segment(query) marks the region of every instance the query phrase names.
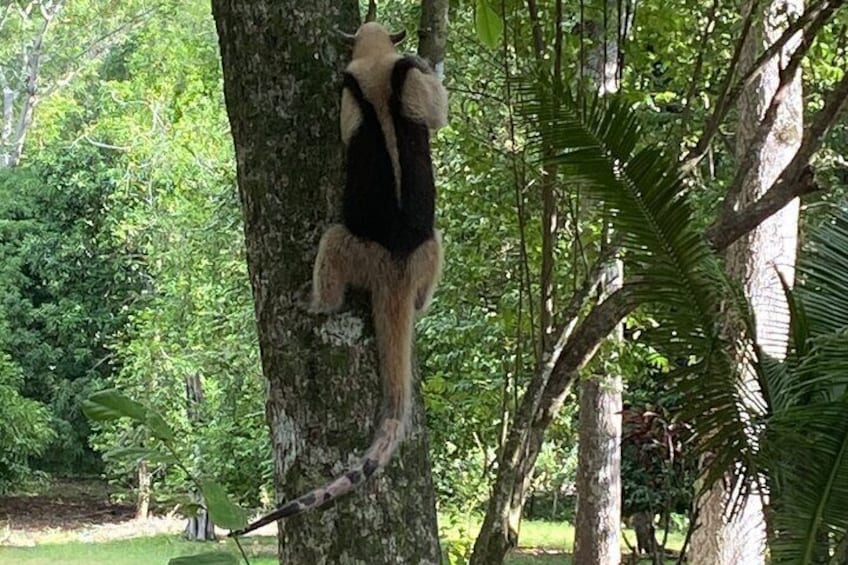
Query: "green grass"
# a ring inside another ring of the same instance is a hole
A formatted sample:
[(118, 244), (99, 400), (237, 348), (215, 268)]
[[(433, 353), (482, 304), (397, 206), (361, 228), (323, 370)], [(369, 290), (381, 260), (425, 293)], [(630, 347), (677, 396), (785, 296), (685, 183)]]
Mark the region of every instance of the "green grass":
[[(0, 565), (90, 565), (94, 564), (123, 565), (153, 565), (166, 564), (170, 558), (209, 551), (227, 551), (239, 556), (236, 545), (231, 541), (204, 544), (188, 542), (175, 535), (159, 535), (96, 543), (70, 542), (55, 544), (43, 544), (33, 547), (0, 547)], [(276, 550), (276, 538), (255, 536), (244, 541), (243, 545), (251, 560), (251, 565), (277, 565)]]
[[(238, 551), (233, 542), (229, 540), (213, 544), (201, 544), (184, 541), (178, 535), (158, 535), (98, 543), (72, 542), (40, 544), (34, 547), (0, 547), (0, 565), (90, 565), (94, 564), (125, 565), (147, 565), (166, 564), (170, 558), (209, 551), (228, 551), (238, 556)], [(508, 565), (565, 565), (571, 562), (562, 552), (571, 552), (574, 530), (570, 524), (538, 521), (527, 521), (522, 523), (519, 541), (520, 548), (532, 548), (541, 552), (537, 555), (526, 552), (520, 552), (507, 558)], [(451, 519), (440, 515), (443, 526), (443, 550), (455, 545), (461, 551), (469, 551), (480, 522), (474, 518)], [(249, 536), (243, 543), (253, 565), (276, 565), (276, 538), (269, 536)], [(670, 537), (669, 547), (679, 549), (682, 544), (682, 537), (678, 535)], [(632, 531), (626, 531), (630, 540), (636, 539)], [(544, 551), (560, 553), (552, 555), (544, 555)]]
[[(568, 523), (533, 520), (526, 520), (521, 523), (518, 542), (519, 550), (525, 549), (541, 550), (539, 555), (529, 555), (530, 552), (516, 554), (507, 559), (508, 565), (539, 565), (556, 562), (557, 564), (564, 565), (571, 563), (570, 559), (562, 553), (571, 553), (573, 549), (574, 527)], [(458, 516), (439, 515), (443, 547), (449, 547), (452, 543), (470, 549), (479, 529), (481, 518), (477, 516)], [(683, 545), (684, 533), (671, 533), (666, 544), (667, 549), (679, 551)], [(624, 534), (631, 543), (635, 543), (635, 533), (630, 529), (625, 529)], [(628, 548), (622, 539), (622, 552), (627, 552)], [(560, 554), (544, 555), (544, 551)], [(661, 541), (661, 535), (658, 531), (658, 541)]]

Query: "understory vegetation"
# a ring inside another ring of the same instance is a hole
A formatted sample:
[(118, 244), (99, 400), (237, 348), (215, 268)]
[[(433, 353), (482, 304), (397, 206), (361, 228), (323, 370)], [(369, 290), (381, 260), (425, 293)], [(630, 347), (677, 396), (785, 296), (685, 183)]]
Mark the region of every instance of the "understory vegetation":
[[(671, 563), (691, 546), (700, 488), (724, 480), (743, 494), (758, 488), (772, 496), (766, 542), (771, 563), (848, 563), (848, 123), (845, 118), (848, 10), (837, 0), (812, 0), (797, 67), (802, 72), (801, 126), (791, 132), (809, 153), (790, 170), (801, 208), (792, 281), (773, 264), (772, 292), (787, 304), (778, 355), (762, 338), (765, 322), (742, 281), (729, 272), (724, 234), (745, 235), (738, 212), (751, 202), (732, 202), (750, 168), (737, 148), (746, 115), (729, 100), (754, 81), (736, 66), (746, 13), (741, 3), (644, 0), (640, 2), (450, 1), (445, 83), (450, 93), (451, 124), (433, 136), (438, 224), (444, 235), (447, 263), (432, 309), (416, 324), (416, 342), (442, 551), (446, 564), (468, 563), (488, 531), (518, 544), (506, 564), (571, 563), (579, 483), (580, 404), (587, 380), (617, 389), (619, 476), (621, 553)], [(0, 169), (0, 496), (42, 489), (57, 478), (108, 481), (110, 502), (132, 505), (140, 518), (170, 513), (196, 519), (204, 513), (226, 531), (275, 505), (275, 469), (237, 174), (216, 26), (208, 3), (167, 0), (14, 1), (0, 5), (0, 86), (5, 90)], [(241, 555), (231, 539), (206, 549), (172, 535), (93, 543), (78, 541), (5, 548), (3, 532), (17, 527), (0, 505), (0, 563), (157, 563), (206, 550)], [(379, 2), (379, 18), (391, 28), (418, 29), (421, 1)], [(277, 563), (277, 539), (263, 534), (242, 540), (252, 565)], [(595, 314), (608, 327), (587, 350)], [(600, 87), (613, 60), (615, 89)], [(764, 107), (750, 127), (763, 133)], [(569, 351), (586, 355), (565, 368)]]

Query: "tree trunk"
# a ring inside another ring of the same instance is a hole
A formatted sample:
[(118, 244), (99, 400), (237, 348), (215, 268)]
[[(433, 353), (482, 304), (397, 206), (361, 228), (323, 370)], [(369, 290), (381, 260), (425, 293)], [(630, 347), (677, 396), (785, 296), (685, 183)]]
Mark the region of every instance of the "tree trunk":
[(470, 563), (474, 565), (491, 565), (502, 563), (507, 551), (517, 543), (517, 517), (513, 509), (521, 507), (515, 501), (523, 500), (524, 490), (542, 446), (545, 432), (558, 413), (579, 372), (593, 357), (602, 340), (617, 327), (623, 317), (632, 311), (638, 303), (624, 288), (594, 308), (573, 332), (565, 331), (525, 393), (506, 441), (482, 526), (475, 543)]
[(136, 513), (135, 518), (141, 520), (146, 520), (149, 515), (149, 509), (151, 490), (151, 479), (147, 460), (141, 460), (138, 464), (137, 472), (138, 482)]
[(579, 414), (578, 465), (576, 481), (577, 503), (575, 530), (574, 562), (583, 565), (617, 565), (621, 557), (620, 541), (621, 499), (620, 468), (621, 410), (621, 377), (606, 375), (600, 378), (584, 379), (581, 384)]
[(184, 529), (184, 535), (187, 540), (192, 541), (216, 541), (215, 527), (208, 513), (204, 507), (204, 498), (197, 492), (193, 492), (192, 495), (193, 502), (197, 503), (199, 507), (195, 515), (191, 516), (188, 520)]
[(429, 61), (435, 72), (441, 79), (444, 75), (444, 60), (446, 48), (449, 0), (422, 0), (422, 10), (418, 34), (419, 38), (418, 54)]
[(641, 554), (647, 554), (656, 557), (658, 548), (653, 521), (654, 515), (648, 511), (640, 511), (633, 514), (632, 519), (632, 523), (636, 538), (636, 549)]
[[(275, 480), (279, 502), (295, 497), (344, 470), (369, 443), (379, 416), (381, 383), (378, 375), (372, 325), (365, 301), (360, 298), (352, 309), (331, 317), (314, 317), (304, 310), (317, 244), (323, 229), (336, 212), (342, 184), (342, 149), (338, 131), (339, 79), (347, 54), (334, 29), (355, 30), (359, 21), (355, 0), (321, 0), (306, 3), (293, 0), (216, 0), (212, 2), (220, 40), (226, 98), (236, 152), (238, 179), (244, 217), (248, 264), (254, 296), (263, 370), (269, 382), (266, 410), (275, 456)], [(279, 562), (319, 564), (438, 563), (440, 556), (426, 432), (420, 395), (415, 393), (407, 440), (384, 473), (331, 507), (279, 523)]]
[[(187, 523), (184, 530), (186, 538), (192, 541), (212, 541), (216, 540), (214, 523), (205, 508), (205, 501), (203, 496), (195, 487), (191, 485), (193, 501), (201, 507), (199, 511), (187, 518)], [(185, 375), (186, 409), (187, 419), (195, 428), (203, 425), (204, 416), (202, 408), (204, 401), (203, 385), (200, 375), (196, 374)], [(194, 448), (195, 476), (202, 476), (203, 461), (199, 446), (195, 443)]]
[[(622, 379), (620, 374), (599, 373), (581, 383), (578, 429), (578, 464), (576, 481), (577, 501), (575, 532), (574, 561), (583, 565), (618, 565), (621, 557), (621, 443)], [(600, 95), (613, 94), (619, 90), (619, 34), (628, 27), (623, 14), (618, 14), (620, 4), (613, 0), (606, 0), (605, 15), (600, 29), (603, 37), (593, 39), (596, 46), (591, 52), (588, 73), (592, 81), (592, 86)], [(604, 291), (607, 296), (622, 286), (623, 262), (616, 260), (607, 265), (604, 280)], [(623, 327), (619, 324), (615, 333), (619, 342), (623, 337)]]
[[(777, 108), (777, 116), (772, 126), (760, 131), (760, 123), (778, 88), (789, 54), (798, 44), (797, 40), (789, 43), (780, 56), (766, 65), (760, 77), (746, 88), (740, 100), (736, 145), (738, 161), (746, 176), (739, 194), (729, 194), (725, 207), (742, 208), (759, 198), (772, 184), (791, 160), (800, 146), (803, 128), (800, 71), (788, 79), (784, 99)], [(727, 268), (730, 275), (743, 282), (747, 296), (751, 302), (757, 325), (757, 341), (766, 353), (779, 359), (785, 358), (789, 315), (780, 281), (775, 270), (779, 270), (790, 284), (793, 280), (797, 241), (799, 205), (797, 198), (727, 250)], [(728, 521), (724, 512), (729, 494), (719, 482), (700, 502), (699, 524), (692, 536), (690, 562), (696, 565), (728, 565), (740, 563), (753, 565), (764, 563), (766, 534), (762, 498), (755, 492), (732, 521)], [(767, 4), (765, 17), (755, 19), (740, 59), (740, 67), (747, 70), (760, 52), (779, 37), (785, 25), (786, 11), (792, 20), (804, 10), (801, 0), (780, 0)], [(756, 394), (760, 394), (752, 377), (747, 386)], [(749, 159), (750, 167), (743, 165)]]

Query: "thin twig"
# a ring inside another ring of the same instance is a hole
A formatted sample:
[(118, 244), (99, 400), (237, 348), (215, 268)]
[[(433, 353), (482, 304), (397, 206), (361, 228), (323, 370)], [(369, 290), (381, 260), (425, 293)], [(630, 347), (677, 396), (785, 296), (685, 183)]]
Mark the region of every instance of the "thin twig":
[(752, 27), (754, 15), (759, 6), (759, 0), (753, 0), (749, 11), (745, 16), (741, 33), (735, 45), (733, 54), (729, 63), (729, 67), (715, 104), (715, 109), (705, 125), (703, 133), (695, 146), (683, 160), (681, 167), (685, 172), (695, 167), (705, 153), (712, 139), (718, 130), (720, 124), (724, 117), (726, 102), (731, 86), (733, 77), (737, 70), (743, 47)]
[(713, 0), (707, 15), (707, 22), (704, 28), (698, 44), (696, 61), (693, 68), (691, 81), (685, 98), (687, 115), (691, 114), (692, 99), (694, 98), (703, 68), (703, 64), (706, 51), (707, 44), (711, 34), (715, 27), (718, 5), (719, 7), (719, 0)]
[[(518, 170), (515, 152), (512, 150), (510, 159), (513, 176), (514, 189), (519, 226), (521, 270), (523, 271), (522, 284), (526, 284), (526, 289), (528, 300), (528, 312), (530, 327), (534, 327), (535, 319), (531, 298), (532, 292), (527, 248), (526, 227), (526, 215), (521, 188), (524, 184), (523, 179)], [(507, 100), (508, 122), (508, 128), (511, 144), (514, 149), (517, 143), (515, 133), (516, 129), (514, 116), (509, 64), (509, 54), (508, 35), (505, 28), (502, 41), (503, 55), (503, 70), (505, 78), (505, 93)], [(502, 11), (505, 15), (505, 0), (501, 1)]]
[(240, 542), (238, 536), (234, 536), (233, 538), (245, 562), (245, 565), (250, 565), (250, 562), (247, 555)]

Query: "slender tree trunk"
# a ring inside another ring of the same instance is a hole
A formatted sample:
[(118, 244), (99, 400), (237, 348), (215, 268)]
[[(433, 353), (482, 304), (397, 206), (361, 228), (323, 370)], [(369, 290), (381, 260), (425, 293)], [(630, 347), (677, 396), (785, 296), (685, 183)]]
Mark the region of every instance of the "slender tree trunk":
[(429, 61), (440, 78), (444, 76), (444, 61), (446, 49), (449, 0), (422, 0), (422, 10), (418, 34), (419, 38), (418, 54)]
[[(769, 188), (800, 147), (803, 128), (800, 71), (788, 80), (784, 99), (777, 108), (777, 116), (772, 126), (761, 130), (760, 123), (779, 85), (781, 72), (799, 41), (791, 41), (781, 56), (766, 65), (760, 78), (747, 87), (740, 101), (737, 135), (737, 160), (742, 164), (751, 150), (754, 154), (739, 195), (730, 195), (726, 207), (742, 208), (756, 200)], [(796, 199), (727, 250), (727, 271), (743, 283), (757, 322), (757, 340), (766, 354), (782, 359), (786, 353), (789, 313), (776, 269), (792, 284), (797, 243), (799, 205)], [(762, 497), (755, 495), (749, 496), (743, 509), (732, 521), (728, 521), (724, 512), (729, 494), (719, 483), (701, 500), (698, 526), (692, 535), (690, 562), (696, 565), (764, 564), (766, 532)], [(740, 60), (741, 69), (749, 68), (756, 56), (779, 36), (786, 24), (786, 10), (792, 20), (804, 10), (801, 0), (779, 0), (767, 4), (765, 18), (756, 19)], [(755, 394), (760, 394), (752, 378), (747, 385)]]
[[(621, 445), (622, 378), (620, 374), (599, 373), (581, 382), (578, 429), (579, 433), (578, 465), (576, 482), (577, 502), (575, 533), (574, 560), (582, 565), (618, 565), (621, 557)], [(619, 14), (619, 4), (614, 0), (606, 0), (602, 25), (596, 27), (604, 36), (593, 38), (597, 47), (590, 52), (588, 74), (592, 80), (592, 86), (601, 95), (616, 93), (619, 88), (619, 30), (628, 30), (624, 14)], [(614, 259), (606, 268), (604, 288), (606, 296), (622, 287), (623, 263)], [(618, 340), (623, 339), (623, 329), (620, 324), (615, 333)]]
[(200, 506), (197, 513), (189, 518), (184, 529), (184, 535), (187, 540), (192, 541), (212, 541), (216, 540), (215, 527), (208, 513), (204, 507), (204, 498), (197, 492), (192, 492), (192, 501)]
[[(201, 508), (197, 513), (189, 517), (184, 530), (186, 538), (192, 541), (212, 541), (216, 539), (214, 523), (205, 508), (205, 501), (201, 493), (193, 487), (192, 498)], [(196, 428), (203, 425), (204, 421), (203, 407), (204, 397), (202, 380), (199, 374), (191, 374), (185, 376), (186, 408), (187, 420)], [(202, 476), (203, 461), (199, 446), (194, 444), (194, 459), (196, 467), (195, 474)]]
[[(357, 2), (350, 0), (318, 0), (310, 3), (293, 0), (216, 0), (212, 2), (220, 39), (226, 100), (236, 149), (238, 180), (243, 209), (249, 270), (254, 294), (263, 370), (269, 382), (266, 409), (275, 457), (275, 479), (279, 502), (298, 495), (339, 473), (368, 445), (378, 419), (381, 394), (370, 316), (362, 298), (347, 312), (329, 317), (309, 316), (305, 306), (317, 244), (323, 228), (336, 214), (342, 183), (342, 154), (338, 126), (339, 79), (347, 54), (334, 29), (355, 30), (358, 23)], [(407, 439), (386, 472), (331, 507), (279, 523), (280, 563), (327, 564), (438, 563), (440, 556), (426, 432), (420, 395), (416, 393)]]
[[(618, 374), (598, 374), (581, 381), (578, 429), (578, 462), (576, 482), (577, 502), (575, 533), (574, 562), (583, 565), (618, 565), (621, 555), (621, 449), (622, 377)], [(609, 265), (605, 283), (608, 293), (620, 288), (623, 267), (620, 261), (615, 261)], [(622, 338), (622, 326), (618, 325), (616, 332), (618, 341)]]
[[(523, 496), (523, 489), (532, 471), (542, 446), (545, 431), (558, 414), (580, 371), (593, 357), (602, 340), (616, 328), (623, 317), (636, 308), (637, 302), (629, 293), (619, 291), (592, 310), (573, 332), (566, 329), (525, 393), (506, 441), (482, 526), (475, 543), (470, 563), (474, 565), (491, 565), (502, 563), (507, 551), (517, 543), (517, 518), (514, 511), (517, 498)], [(583, 305), (583, 297), (594, 284), (589, 284), (573, 298), (570, 309), (577, 304), (578, 308)]]
[(149, 510), (151, 491), (151, 479), (147, 460), (141, 460), (138, 465), (137, 472), (138, 482), (136, 512), (135, 518), (141, 520), (146, 520), (149, 515)]
[(574, 562), (587, 565), (615, 565), (620, 562), (621, 550), (620, 522), (621, 518), (620, 454), (621, 420), (621, 378), (609, 375), (604, 378), (585, 378), (581, 384), (579, 415), (579, 462), (576, 481), (577, 491), (577, 506), (575, 530)]

